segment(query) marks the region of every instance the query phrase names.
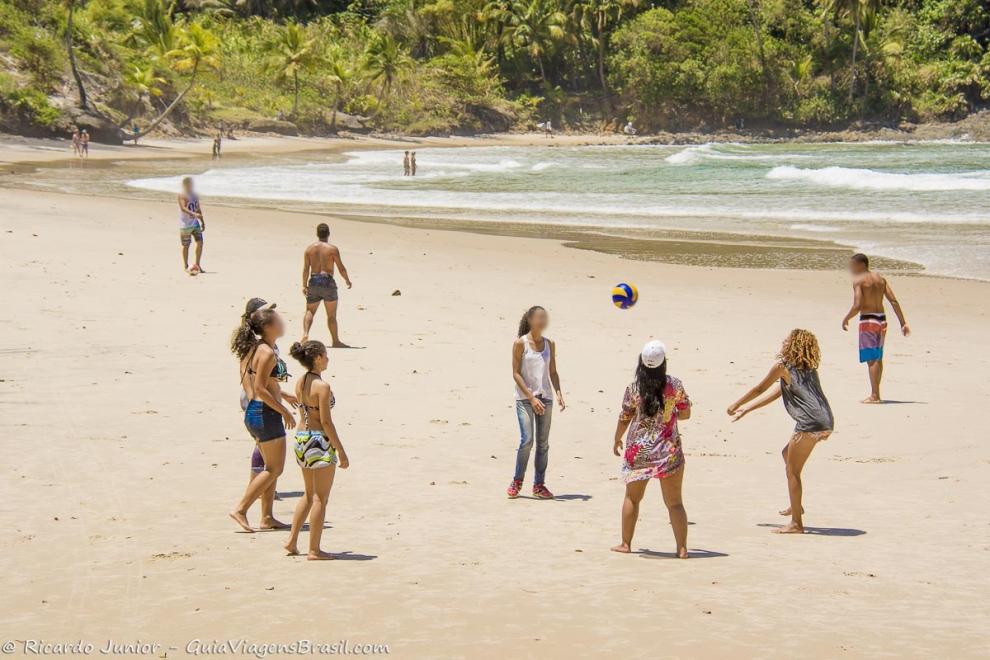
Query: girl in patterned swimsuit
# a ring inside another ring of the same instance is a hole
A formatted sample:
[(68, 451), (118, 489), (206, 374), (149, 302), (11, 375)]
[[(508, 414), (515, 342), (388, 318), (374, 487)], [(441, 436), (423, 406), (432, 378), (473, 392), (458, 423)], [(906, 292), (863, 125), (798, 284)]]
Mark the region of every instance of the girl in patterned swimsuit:
[[(659, 481), (675, 539), (677, 557), (686, 559), (688, 555), (686, 542), (688, 527), (688, 520), (681, 496), (684, 461), (677, 421), (690, 419), (691, 403), (680, 381), (668, 374), (663, 342), (651, 341), (644, 346), (637, 365), (636, 378), (626, 389), (615, 434), (613, 450), (616, 456), (623, 456), (622, 475), (627, 486), (622, 509), (622, 542), (611, 550), (622, 553), (629, 553), (642, 499), (650, 479), (656, 477)], [(628, 432), (623, 450), (623, 433)]]
[(833, 413), (821, 387), (817, 370), (821, 359), (818, 341), (812, 332), (794, 328), (785, 340), (775, 363), (763, 380), (727, 409), (735, 422), (747, 414), (782, 397), (785, 408), (795, 422), (795, 428), (787, 444), (782, 451), (788, 484), (790, 507), (780, 511), (781, 515), (791, 516), (791, 523), (774, 531), (778, 533), (803, 533), (803, 488), (801, 476), (804, 465), (817, 443), (828, 438), (834, 429)]
[(285, 546), (288, 555), (298, 555), (297, 541), (304, 521), (309, 517), (309, 541), (308, 560), (325, 560), (334, 559), (333, 555), (319, 549), (328, 501), (337, 463), (343, 470), (349, 466), (349, 461), (331, 418), (331, 410), (335, 404), (335, 398), (329, 386), (320, 376), (328, 367), (327, 349), (322, 342), (311, 340), (293, 344), (289, 353), (306, 368), (307, 372), (297, 385), (297, 396), (299, 400), (303, 423), (295, 435), (294, 452), (303, 475), (305, 491), (295, 510), (289, 539)]

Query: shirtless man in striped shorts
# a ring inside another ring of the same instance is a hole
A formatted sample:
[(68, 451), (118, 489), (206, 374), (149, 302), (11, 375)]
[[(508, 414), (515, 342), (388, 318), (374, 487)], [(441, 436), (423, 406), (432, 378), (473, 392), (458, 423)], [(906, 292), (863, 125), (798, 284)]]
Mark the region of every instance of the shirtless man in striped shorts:
[(853, 278), (854, 299), (852, 306), (842, 322), (842, 329), (847, 331), (850, 320), (859, 314), (859, 361), (867, 364), (871, 386), (871, 395), (862, 402), (872, 404), (881, 403), (880, 386), (883, 373), (883, 353), (887, 324), (884, 303), (884, 299), (889, 301), (896, 315), (904, 337), (909, 336), (911, 331), (907, 323), (902, 309), (889, 283), (885, 278), (870, 270), (868, 257), (863, 254), (855, 254), (850, 259), (849, 268)]

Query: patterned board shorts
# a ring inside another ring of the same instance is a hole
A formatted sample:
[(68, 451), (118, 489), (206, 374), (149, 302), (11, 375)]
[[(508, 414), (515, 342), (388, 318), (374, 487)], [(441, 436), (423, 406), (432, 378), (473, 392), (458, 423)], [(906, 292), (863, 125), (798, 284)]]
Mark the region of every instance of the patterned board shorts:
[(307, 291), (306, 300), (308, 304), (314, 304), (322, 301), (333, 302), (338, 300), (338, 291), (336, 282), (332, 275), (324, 274), (315, 274), (311, 276), (308, 284)]
[(194, 239), (198, 243), (203, 243), (203, 231), (198, 227), (194, 228), (186, 229), (180, 229), (180, 241), (183, 247), (189, 247)]
[(297, 464), (303, 469), (316, 469), (334, 466), (338, 463), (336, 451), (325, 436), (319, 431), (300, 430), (296, 432), (294, 450)]

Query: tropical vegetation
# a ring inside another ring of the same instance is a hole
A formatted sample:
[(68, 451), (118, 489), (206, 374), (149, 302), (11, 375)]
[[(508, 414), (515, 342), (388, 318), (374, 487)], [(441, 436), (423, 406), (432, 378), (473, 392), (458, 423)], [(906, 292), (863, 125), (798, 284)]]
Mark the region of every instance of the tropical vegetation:
[(985, 106), (990, 98), (990, 5), (982, 0), (401, 0), (4, 0), (0, 5), (0, 128), (43, 133), (88, 117), (142, 135), (155, 130), (187, 131), (256, 124), (330, 134), (342, 126), (424, 134), (507, 129), (549, 118), (559, 125), (615, 128), (629, 120), (642, 129), (720, 128), (735, 124), (834, 127), (861, 121), (887, 122), (957, 119)]

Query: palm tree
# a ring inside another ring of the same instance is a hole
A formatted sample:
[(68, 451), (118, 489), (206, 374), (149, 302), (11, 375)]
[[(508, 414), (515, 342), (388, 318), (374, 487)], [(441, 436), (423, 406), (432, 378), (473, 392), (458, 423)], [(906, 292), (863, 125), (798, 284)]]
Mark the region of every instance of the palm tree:
[(365, 66), (370, 76), (370, 81), (380, 83), (380, 107), (389, 97), (395, 81), (403, 70), (411, 66), (412, 62), (409, 56), (391, 36), (379, 33), (370, 43), (365, 54)]
[(294, 22), (289, 22), (279, 32), (272, 63), (280, 80), (291, 80), (293, 84), (294, 100), (290, 116), (295, 117), (298, 111), (300, 87), (300, 74), (310, 70), (315, 61), (313, 50), (315, 39), (308, 38), (305, 28)]
[(614, 28), (627, 13), (636, 9), (641, 5), (641, 0), (577, 0), (572, 7), (572, 16), (578, 25), (588, 24), (591, 29), (591, 39), (596, 49), (597, 63), (597, 71), (602, 92), (604, 106), (608, 107), (609, 102), (605, 66), (607, 55), (608, 40), (611, 32)]
[(342, 56), (338, 55), (327, 60), (328, 70), (326, 78), (334, 87), (334, 101), (330, 128), (332, 132), (336, 133), (336, 120), (343, 98), (345, 87), (353, 77), (353, 72), (347, 65)]
[(476, 17), (479, 23), (490, 27), (492, 32), (491, 37), (495, 47), (496, 61), (500, 71), (505, 61), (505, 47), (507, 42), (511, 41), (508, 37), (509, 33), (507, 29), (509, 25), (511, 0), (488, 0), (478, 12)]
[(70, 67), (78, 89), (80, 107), (84, 110), (88, 110), (88, 101), (86, 91), (79, 70), (78, 70), (74, 53), (73, 36), (73, 17), (75, 6), (75, 0), (68, 0), (67, 5), (66, 45)]
[(557, 4), (551, 0), (513, 0), (509, 7), (509, 25), (512, 43), (526, 51), (538, 66), (541, 81), (545, 84), (547, 80), (544, 64), (544, 57), (554, 44), (565, 37), (564, 27), (567, 21), (566, 15), (558, 9)]
[(857, 65), (857, 57), (860, 44), (865, 46), (866, 32), (863, 27), (865, 22), (868, 26), (873, 22), (869, 20), (881, 6), (883, 0), (821, 0), (826, 12), (832, 14), (834, 21), (843, 15), (852, 15), (854, 26), (850, 65), (851, 78), (849, 92), (849, 104), (853, 103), (858, 74)]
[(170, 61), (173, 70), (179, 73), (189, 73), (189, 81), (181, 93), (142, 131), (133, 137), (138, 138), (145, 136), (157, 127), (175, 108), (195, 85), (198, 73), (204, 68), (217, 68), (219, 61), (219, 42), (213, 33), (197, 22), (176, 28), (176, 37), (177, 47), (167, 52), (164, 56)]
[(163, 0), (145, 0), (132, 29), (125, 38), (125, 45), (143, 48), (149, 56), (159, 59), (164, 59), (169, 52), (175, 49), (179, 32), (172, 16), (174, 8), (174, 2), (166, 5)]

